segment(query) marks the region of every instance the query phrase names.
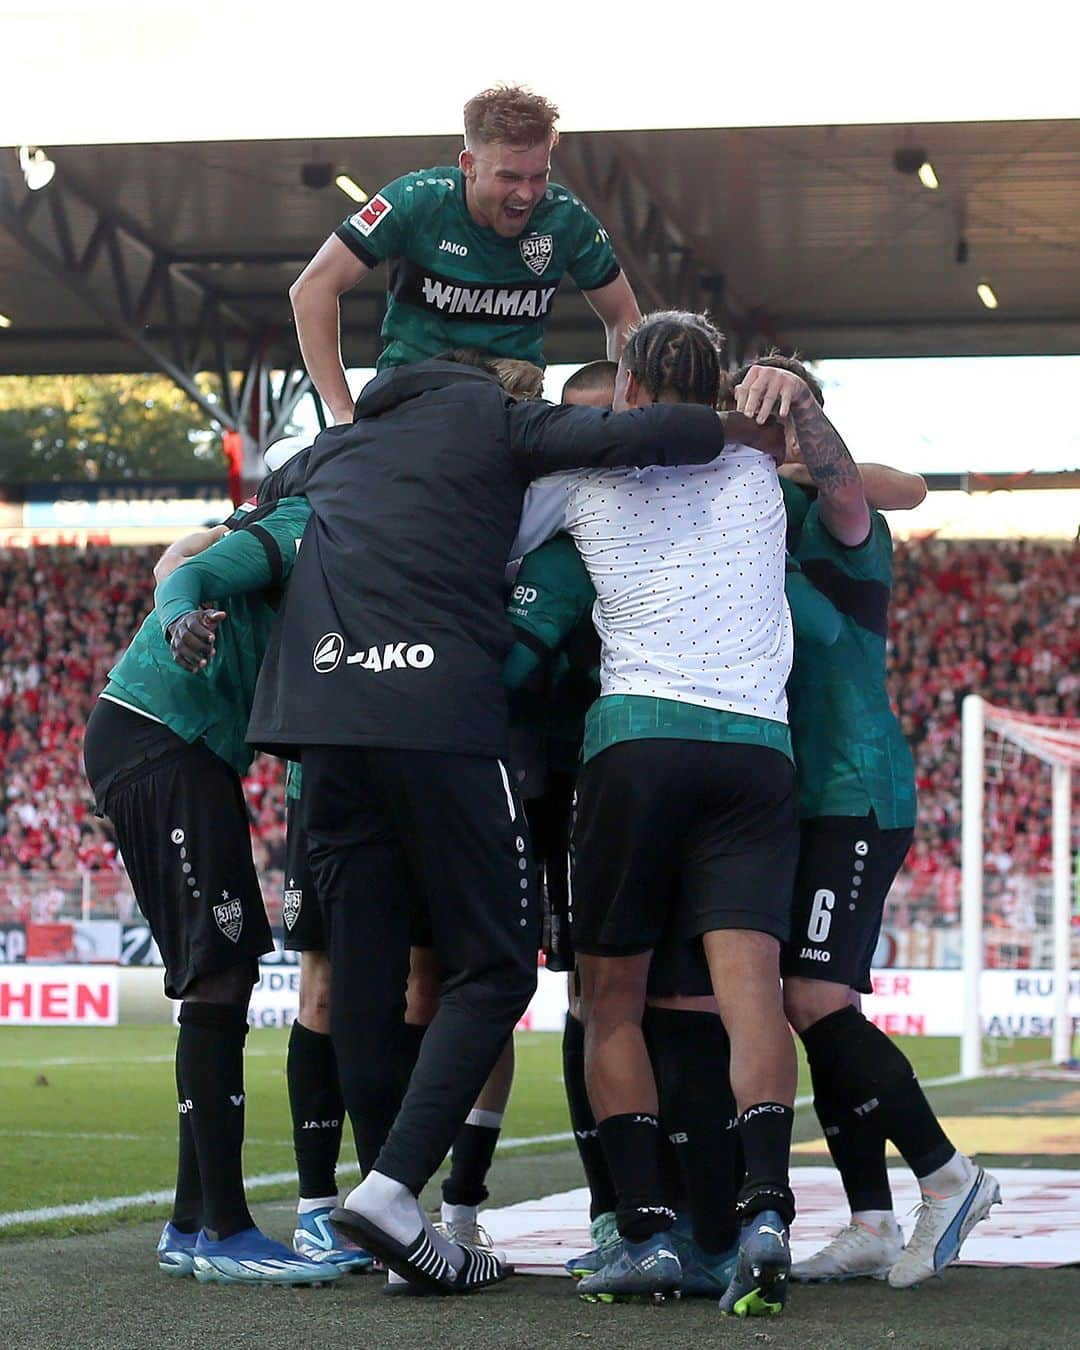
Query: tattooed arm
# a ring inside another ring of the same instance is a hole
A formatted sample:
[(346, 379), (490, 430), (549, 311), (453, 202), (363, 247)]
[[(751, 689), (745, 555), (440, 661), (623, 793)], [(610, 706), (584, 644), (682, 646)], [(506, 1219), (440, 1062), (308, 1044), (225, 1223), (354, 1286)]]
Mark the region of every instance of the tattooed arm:
[(791, 372), (775, 367), (753, 366), (735, 392), (737, 409), (762, 424), (775, 412), (785, 427), (789, 460), (796, 459), (804, 464), (818, 491), (819, 514), (822, 522), (832, 536), (844, 545), (855, 546), (864, 543), (870, 532), (870, 513), (860, 474), (845, 444), (814, 398), (808, 386)]

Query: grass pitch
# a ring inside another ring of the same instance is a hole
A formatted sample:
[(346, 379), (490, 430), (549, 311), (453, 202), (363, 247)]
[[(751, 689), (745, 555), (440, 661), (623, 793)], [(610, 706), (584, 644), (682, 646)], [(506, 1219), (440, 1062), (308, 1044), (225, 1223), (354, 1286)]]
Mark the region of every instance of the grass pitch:
[[(651, 1307), (583, 1305), (566, 1279), (520, 1277), (474, 1298), (451, 1300), (386, 1300), (378, 1276), (353, 1276), (323, 1290), (215, 1288), (159, 1276), (152, 1253), (167, 1205), (142, 1203), (117, 1212), (0, 1227), (0, 1323), (5, 1348), (47, 1350), (72, 1341), (83, 1350), (285, 1346), (298, 1348), (377, 1344), (381, 1350), (426, 1346), (446, 1350), (555, 1350), (622, 1343), (636, 1350), (689, 1350), (728, 1343), (751, 1350), (862, 1350), (879, 1345), (931, 1350), (1066, 1347), (1075, 1342), (1075, 1310), (1080, 1304), (1080, 1271), (960, 1269), (911, 1293), (899, 1294), (876, 1282), (794, 1289), (784, 1318), (741, 1322), (721, 1318), (712, 1300)], [(174, 1029), (166, 1025), (102, 1030), (6, 1029), (0, 1036), (0, 1128), (3, 1138), (0, 1213), (170, 1189), (175, 1161)], [(284, 1076), (286, 1032), (256, 1031), (248, 1039), (248, 1177), (291, 1172), (291, 1142)], [(530, 1034), (517, 1037), (518, 1073), (505, 1131), (507, 1141), (562, 1134), (566, 1129), (558, 1035)], [(502, 1150), (493, 1169), (491, 1204), (507, 1204), (582, 1184), (576, 1155), (566, 1143), (551, 1139)], [(943, 1116), (1074, 1110), (1054, 1097), (1057, 1085), (991, 1078), (929, 1090)], [(903, 1044), (925, 1081), (954, 1075), (959, 1061), (956, 1041), (913, 1039)], [(256, 1221), (286, 1242), (293, 1226), (290, 1179), (257, 1190)], [(812, 1140), (820, 1132), (809, 1108), (798, 1112), (795, 1140)]]
[[(138, 1217), (165, 1212), (161, 1203), (139, 1202), (109, 1211), (54, 1218), (44, 1216), (13, 1224), (5, 1215), (168, 1190), (175, 1177), (174, 1027), (166, 1025), (124, 1026), (102, 1029), (6, 1028), (0, 1036), (0, 1129), (5, 1163), (0, 1171), (0, 1240), (36, 1233), (97, 1232)], [(260, 1198), (286, 1197), (293, 1193), (291, 1127), (285, 1086), (286, 1031), (256, 1030), (249, 1035), (246, 1064), (247, 1120), (245, 1171), (250, 1178), (287, 1176), (254, 1188)], [(567, 1140), (545, 1138), (569, 1131), (561, 1073), (560, 1037), (551, 1033), (526, 1033), (516, 1037), (517, 1073), (503, 1134), (502, 1159), (565, 1149)], [(910, 1038), (902, 1043), (924, 1082), (956, 1073), (959, 1043), (950, 1039)], [(953, 1090), (943, 1104), (948, 1115), (977, 1108), (997, 1086), (992, 1082), (975, 1092), (969, 1084)], [(803, 1109), (797, 1118), (796, 1141), (819, 1136), (811, 1110)], [(809, 1085), (802, 1065), (799, 1092), (809, 1095)], [(347, 1131), (343, 1159), (351, 1158)]]

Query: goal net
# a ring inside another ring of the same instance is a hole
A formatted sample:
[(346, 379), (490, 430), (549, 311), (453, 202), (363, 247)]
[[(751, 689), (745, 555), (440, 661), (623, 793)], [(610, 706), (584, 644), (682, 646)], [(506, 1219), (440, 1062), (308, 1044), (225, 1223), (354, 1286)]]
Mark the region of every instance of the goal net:
[[(977, 694), (965, 697), (962, 712), (962, 932), (964, 1001), (961, 1073), (973, 1078), (1004, 1059), (1029, 1062), (1046, 1058), (1046, 1033), (1052, 1064), (1075, 1063), (1074, 1030), (1080, 1030), (1080, 993), (1076, 972), (1080, 962), (1080, 931), (1073, 926), (1076, 891), (1072, 868), (1073, 771), (1080, 768), (1080, 721), (1027, 714), (990, 705)], [(999, 829), (1002, 814), (1029, 812), (1028, 832), (1002, 844), (1009, 832)], [(1017, 999), (1027, 996), (1035, 1010), (1050, 997), (1052, 1012), (1028, 1017), (1016, 1012)], [(1050, 833), (1049, 870), (1039, 854), (1038, 839)], [(1049, 799), (1049, 821), (1040, 807)]]

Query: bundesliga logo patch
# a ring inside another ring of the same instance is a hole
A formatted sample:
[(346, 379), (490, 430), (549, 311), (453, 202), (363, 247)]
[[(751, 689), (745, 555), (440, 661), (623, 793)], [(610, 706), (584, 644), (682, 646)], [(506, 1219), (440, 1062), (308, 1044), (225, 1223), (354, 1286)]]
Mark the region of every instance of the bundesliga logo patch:
[(282, 915), (285, 926), (291, 932), (299, 916), (302, 904), (302, 890), (284, 890), (282, 908)]
[(230, 941), (234, 943), (238, 942), (242, 930), (243, 918), (241, 902), (237, 898), (214, 906), (213, 911), (215, 922), (224, 936)]
[(393, 209), (392, 203), (380, 193), (376, 195), (367, 202), (362, 209), (353, 214), (348, 222), (363, 235), (367, 237)]
[(550, 262), (553, 255), (553, 235), (532, 236), (522, 239), (519, 243), (520, 252), (523, 260), (533, 273), (539, 276), (543, 274)]

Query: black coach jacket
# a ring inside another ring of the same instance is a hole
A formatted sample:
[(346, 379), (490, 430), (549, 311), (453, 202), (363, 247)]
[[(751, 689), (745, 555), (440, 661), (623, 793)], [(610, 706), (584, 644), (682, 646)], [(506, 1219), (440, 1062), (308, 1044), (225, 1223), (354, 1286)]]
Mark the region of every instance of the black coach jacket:
[(354, 424), (330, 429), (266, 483), (269, 494), (306, 493), (313, 509), (257, 686), (248, 739), (258, 746), (299, 758), (304, 744), (367, 745), (500, 756), (507, 750), (507, 713), (500, 667), (513, 638), (504, 610), (503, 576), (530, 480), (569, 468), (709, 462), (723, 450), (722, 420), (704, 406), (658, 404), (618, 415), (594, 409), (511, 400), (492, 377), (475, 368), (434, 360), (388, 370), (369, 382), (357, 404)]

